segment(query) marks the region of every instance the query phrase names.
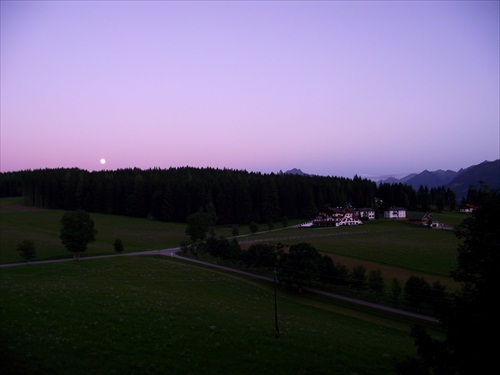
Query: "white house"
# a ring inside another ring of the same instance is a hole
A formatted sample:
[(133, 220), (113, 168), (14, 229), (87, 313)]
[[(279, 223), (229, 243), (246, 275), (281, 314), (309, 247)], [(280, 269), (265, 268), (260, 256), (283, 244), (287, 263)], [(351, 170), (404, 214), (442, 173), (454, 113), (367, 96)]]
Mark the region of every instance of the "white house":
[(375, 209), (369, 208), (362, 208), (355, 211), (358, 218), (362, 219), (373, 220), (376, 218), (376, 213)]
[(384, 211), (384, 218), (395, 219), (399, 219), (406, 218), (406, 209), (401, 207), (392, 207)]

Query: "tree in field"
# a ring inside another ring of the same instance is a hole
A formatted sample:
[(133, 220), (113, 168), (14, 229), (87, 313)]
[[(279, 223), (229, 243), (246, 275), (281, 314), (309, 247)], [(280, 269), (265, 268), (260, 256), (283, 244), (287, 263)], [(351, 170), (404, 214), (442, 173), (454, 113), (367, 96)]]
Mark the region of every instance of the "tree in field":
[(335, 284), (344, 286), (348, 285), (349, 281), (350, 272), (347, 266), (343, 264), (339, 263), (335, 263)]
[(258, 230), (258, 225), (254, 222), (252, 221), (249, 225), (250, 232), (252, 233), (256, 233)]
[(283, 227), (287, 227), (288, 225), (288, 217), (286, 216), (282, 216), (281, 219), (281, 223)]
[(392, 301), (394, 304), (398, 304), (400, 299), (400, 295), (402, 294), (402, 289), (403, 289), (399, 280), (400, 279), (394, 278), (393, 278), (391, 282), (391, 297)]
[(36, 251), (34, 242), (30, 240), (24, 240), (18, 244), (17, 249), (23, 259), (27, 262), (29, 262), (34, 259), (36, 255)]
[(74, 260), (80, 260), (80, 253), (83, 252), (87, 249), (87, 245), (95, 241), (95, 235), (97, 232), (94, 228), (94, 222), (86, 211), (80, 210), (71, 211), (64, 214), (61, 220), (62, 228), (61, 226), (60, 239), (64, 246), (70, 251), (74, 253)]
[(431, 288), (429, 284), (424, 278), (415, 276), (410, 276), (407, 280), (405, 284), (404, 290), (405, 298), (409, 306), (413, 308), (421, 308), (428, 305), (428, 301), (430, 300)]
[(279, 262), (282, 269), (282, 278), (292, 282), (300, 284), (315, 281), (318, 277), (323, 264), (323, 258), (313, 245), (306, 243), (299, 243), (290, 246), (288, 253), (285, 253), (280, 256)]
[(123, 243), (121, 239), (115, 239), (113, 246), (115, 251), (115, 252), (120, 253), (124, 251), (124, 247)]
[(210, 220), (206, 213), (202, 212), (197, 212), (192, 214), (187, 217), (187, 224), (186, 228), (185, 233), (190, 236), (192, 242), (196, 242), (199, 240), (204, 240), (208, 231), (210, 227)]
[(384, 278), (383, 277), (380, 269), (376, 269), (378, 270), (372, 270), (369, 272), (368, 279), (368, 286), (370, 290), (374, 292), (377, 297), (377, 298), (381, 296), (383, 294), (385, 286)]
[(350, 274), (350, 280), (351, 286), (357, 289), (363, 289), (366, 285), (367, 278), (366, 273), (366, 269), (363, 265), (358, 265), (353, 268)]
[(447, 308), (447, 304), (449, 303), (448, 298), (449, 296), (446, 290), (446, 287), (438, 281), (432, 282), (431, 288), (430, 303), (433, 309), (435, 315), (441, 315), (442, 311)]
[(498, 324), (497, 308), (496, 308), (499, 261), (500, 235), (500, 192), (496, 190), (487, 192), (480, 208), (473, 213), (471, 217), (465, 219), (455, 232), (458, 238), (462, 240), (458, 247), (457, 270), (451, 274), (455, 280), (461, 283), (461, 288), (453, 294), (446, 305), (440, 306), (438, 317), (442, 323), (445, 333), (445, 339), (441, 341), (434, 339), (421, 327), (415, 326), (411, 332), (417, 347), (418, 358), (410, 358), (398, 365), (398, 374), (432, 374), (459, 375), (488, 373), (498, 365), (495, 351), (496, 333), (495, 328)]
[(241, 254), (241, 248), (238, 243), (236, 239), (232, 239), (230, 242), (227, 238), (221, 237), (217, 239), (215, 236), (211, 236), (201, 244), (199, 244), (198, 250), (205, 251), (214, 257), (226, 259), (235, 260), (239, 259)]
[(241, 254), (241, 258), (244, 263), (249, 266), (256, 267), (273, 267), (276, 265), (279, 253), (278, 252), (275, 245), (262, 243), (258, 243), (250, 246), (248, 250)]

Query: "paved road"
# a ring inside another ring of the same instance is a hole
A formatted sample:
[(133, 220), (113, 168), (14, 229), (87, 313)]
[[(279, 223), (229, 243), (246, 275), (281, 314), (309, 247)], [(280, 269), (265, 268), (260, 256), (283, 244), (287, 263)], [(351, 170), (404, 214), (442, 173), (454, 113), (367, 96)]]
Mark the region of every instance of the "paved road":
[[(175, 257), (188, 261), (220, 269), (271, 282), (275, 282), (273, 278), (255, 274), (216, 264), (185, 257), (180, 257), (176, 254), (182, 249), (179, 247), (173, 248), (121, 254), (116, 254), (99, 256), (81, 257), (80, 261), (92, 259), (99, 259), (115, 257), (122, 257), (146, 255), (159, 255)], [(326, 296), (332, 298), (367, 307), (413, 318), (430, 322), (439, 323), (437, 319), (430, 316), (414, 313), (369, 302), (311, 288), (304, 288), (306, 291)], [(39, 261), (28, 263), (24, 262), (20, 263), (0, 264), (0, 268), (41, 264), (75, 261), (72, 258), (64, 259)]]
[[(180, 247), (176, 248), (157, 250), (152, 250), (139, 252), (135, 252), (119, 254), (115, 254), (94, 256), (84, 256), (80, 258), (80, 262), (81, 261), (92, 259), (101, 259), (115, 257), (123, 257), (143, 255), (159, 255), (174, 256), (179, 250), (180, 252)], [(3, 264), (0, 264), (0, 268), (4, 268), (11, 267), (31, 265), (52, 263), (56, 263), (74, 261), (74, 258), (66, 258), (62, 259), (46, 260), (43, 261), (23, 262)]]

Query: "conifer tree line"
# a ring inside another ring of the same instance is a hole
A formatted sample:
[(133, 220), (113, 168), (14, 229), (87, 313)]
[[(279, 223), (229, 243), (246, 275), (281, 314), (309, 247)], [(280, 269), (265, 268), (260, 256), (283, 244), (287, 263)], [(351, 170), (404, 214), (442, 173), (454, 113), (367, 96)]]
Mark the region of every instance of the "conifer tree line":
[(304, 176), (282, 173), (267, 174), (227, 169), (182, 167), (165, 169), (156, 168), (144, 170), (136, 168), (91, 172), (76, 168), (43, 169), (0, 173), (0, 196), (23, 196), (25, 203), (35, 207), (71, 210), (81, 209), (87, 211), (148, 218), (164, 221), (184, 222), (190, 214), (200, 211), (215, 213), (218, 224), (247, 224), (251, 222), (270, 223), (281, 219), (312, 218), (323, 208), (351, 205), (358, 208), (369, 207), (381, 209), (385, 207), (400, 206), (412, 210), (428, 210), (432, 207), (439, 209), (455, 208), (455, 195), (450, 189), (421, 187), (417, 192), (410, 185), (385, 183), (378, 186), (374, 181), (356, 176), (352, 179), (341, 177), (319, 176)]

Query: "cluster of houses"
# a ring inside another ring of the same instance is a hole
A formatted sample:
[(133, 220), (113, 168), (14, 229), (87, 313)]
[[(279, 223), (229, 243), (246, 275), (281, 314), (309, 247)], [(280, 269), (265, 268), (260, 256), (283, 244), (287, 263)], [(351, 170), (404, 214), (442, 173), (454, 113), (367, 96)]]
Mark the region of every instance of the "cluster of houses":
[(464, 213), (470, 213), (474, 212), (477, 208), (477, 206), (470, 204), (464, 204), (466, 205), (462, 205), (459, 209), (459, 212)]
[[(341, 207), (329, 208), (318, 214), (316, 218), (311, 221), (301, 224), (299, 227), (305, 228), (310, 227), (322, 227), (359, 225), (363, 224), (363, 221), (372, 220), (376, 219), (377, 213), (375, 209), (371, 208), (367, 208), (355, 209), (351, 207), (340, 208)], [(412, 214), (408, 219), (409, 224), (428, 226), (434, 228), (444, 229), (445, 226), (441, 223), (433, 222), (432, 215), (428, 213)], [(389, 219), (407, 219), (407, 209), (400, 207), (392, 207), (383, 211), (383, 217)], [(468, 204), (460, 207), (459, 211), (463, 213), (471, 213), (478, 207)], [(382, 217), (382, 211), (378, 214)]]
[[(329, 208), (318, 214), (316, 218), (309, 222), (303, 224), (299, 227), (312, 227), (341, 226), (360, 225), (367, 220), (374, 220), (376, 217), (376, 210), (371, 208), (354, 209), (350, 207), (341, 208), (338, 207), (334, 208)], [(406, 209), (399, 207), (393, 207), (383, 212), (384, 218), (397, 219), (406, 219)]]

